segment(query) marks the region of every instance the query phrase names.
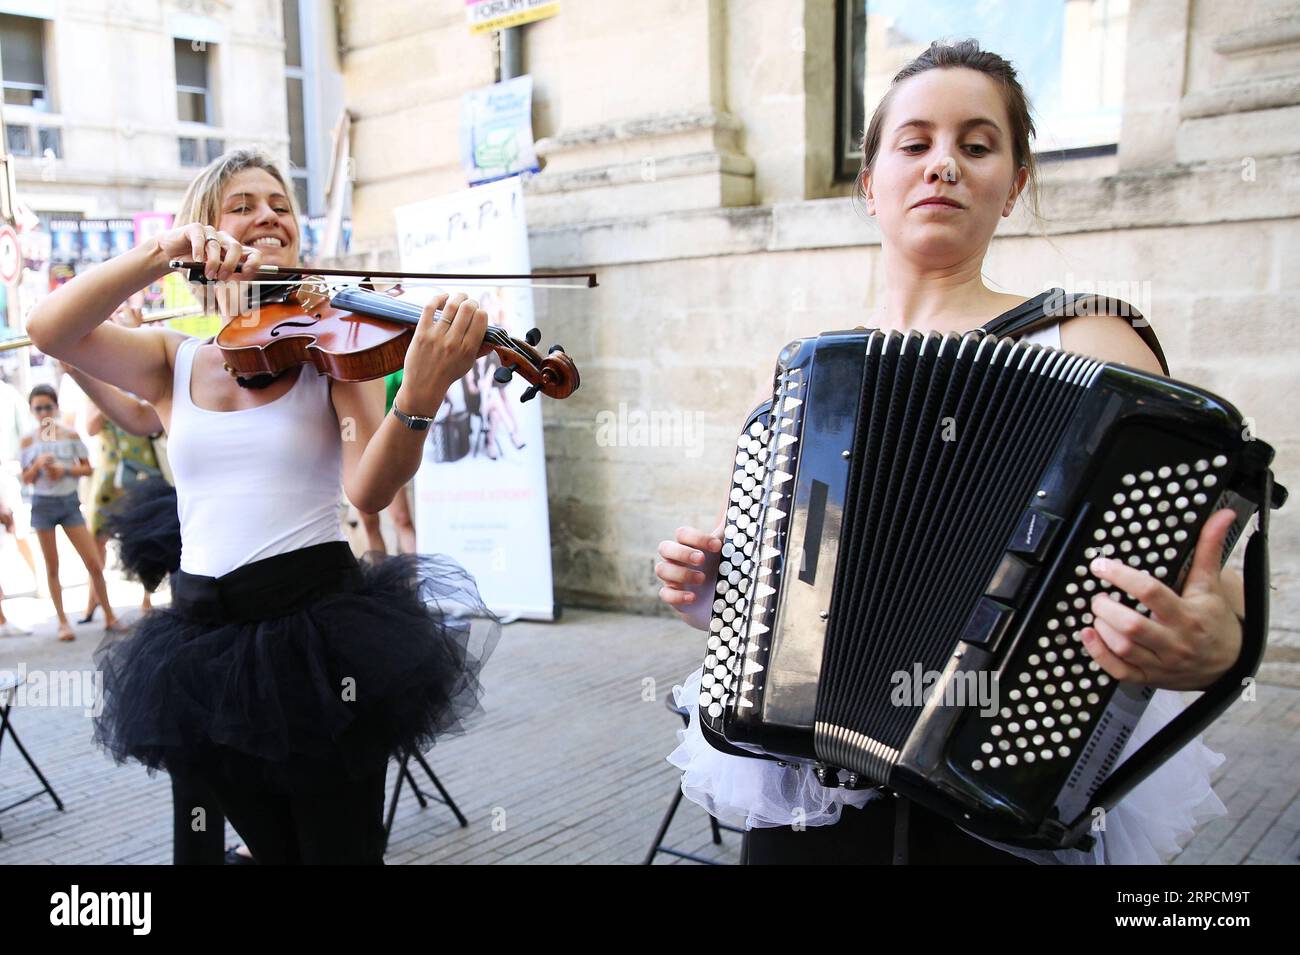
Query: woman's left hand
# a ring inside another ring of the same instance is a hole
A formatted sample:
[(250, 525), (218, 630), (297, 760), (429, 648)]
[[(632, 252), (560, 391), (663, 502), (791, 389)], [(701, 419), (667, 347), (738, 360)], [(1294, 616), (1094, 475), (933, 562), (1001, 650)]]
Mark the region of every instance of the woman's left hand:
[(450, 386), (469, 372), (478, 357), (491, 350), (484, 340), (488, 324), (486, 311), (462, 293), (449, 296), (440, 294), (425, 305), (405, 357), (403, 379), (393, 403), (405, 413), (433, 416), (441, 405)]
[(1235, 575), (1224, 574), (1220, 568), (1224, 542), (1236, 514), (1226, 509), (1214, 513), (1203, 526), (1181, 596), (1149, 574), (1112, 558), (1095, 558), (1090, 568), (1095, 576), (1114, 585), (1150, 610), (1149, 618), (1101, 592), (1094, 595), (1090, 604), (1095, 622), (1079, 632), (1084, 645), (1094, 660), (1111, 676), (1122, 681), (1175, 690), (1206, 689), (1238, 659), (1243, 635), (1238, 614), (1242, 606), (1241, 580)]

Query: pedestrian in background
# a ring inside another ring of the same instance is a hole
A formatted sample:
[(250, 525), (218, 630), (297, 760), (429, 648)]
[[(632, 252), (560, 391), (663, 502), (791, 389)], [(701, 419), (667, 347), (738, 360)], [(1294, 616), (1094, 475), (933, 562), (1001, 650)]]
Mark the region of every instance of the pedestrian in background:
[(91, 474), (88, 450), (76, 432), (59, 422), (57, 393), (49, 385), (37, 385), (29, 395), (30, 410), (38, 425), (37, 430), (23, 439), (21, 447), (22, 482), (33, 486), (32, 525), (36, 532), (46, 567), (47, 581), (58, 622), (58, 638), (63, 641), (76, 639), (63, 607), (56, 530), (60, 525), (86, 567), (92, 588), (105, 609), (105, 631), (114, 633), (122, 628), (109, 602), (100, 559), (82, 513), (77, 488), (78, 478)]

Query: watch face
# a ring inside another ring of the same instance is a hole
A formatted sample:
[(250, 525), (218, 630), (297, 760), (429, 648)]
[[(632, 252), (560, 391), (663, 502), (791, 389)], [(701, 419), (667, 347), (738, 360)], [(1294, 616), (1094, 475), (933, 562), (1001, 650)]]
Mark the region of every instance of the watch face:
[(408, 429), (415, 430), (428, 430), (432, 419), (420, 416), (410, 416), (401, 411), (394, 406), (393, 409), (399, 419)]

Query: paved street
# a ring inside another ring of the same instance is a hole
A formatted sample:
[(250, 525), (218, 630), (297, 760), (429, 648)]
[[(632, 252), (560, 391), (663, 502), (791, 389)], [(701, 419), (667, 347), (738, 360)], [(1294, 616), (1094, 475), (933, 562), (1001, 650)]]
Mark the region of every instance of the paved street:
[[(422, 811), (408, 789), (399, 806), (387, 859), (391, 863), (635, 863), (641, 860), (674, 791), (676, 776), (663, 757), (673, 748), (678, 721), (663, 706), (664, 695), (697, 661), (697, 636), (669, 619), (571, 610), (559, 625), (517, 624), (508, 626), (486, 673), (488, 712), (469, 735), (440, 742), (428, 758), (470, 821), (462, 830), (446, 809), (433, 803)], [(14, 726), (68, 807), (60, 814), (45, 797), (0, 815), (0, 863), (167, 863), (170, 859), (170, 789), (165, 776), (153, 778), (137, 767), (117, 767), (91, 744), (89, 721), (79, 708), (15, 708)], [(1210, 746), (1228, 754), (1216, 785), (1231, 814), (1202, 828), (1178, 863), (1295, 863), (1300, 847), (1300, 689), (1262, 685), (1256, 703), (1240, 703), (1209, 733)], [(32, 636), (0, 639), (0, 669), (25, 665), (48, 670), (87, 670), (99, 627), (86, 626), (72, 645), (54, 641), (52, 621), (40, 621)], [(667, 840), (670, 845), (735, 862), (740, 837), (726, 833), (721, 851), (711, 847), (704, 811), (685, 801)], [(8, 739), (0, 750), (0, 806), (22, 797), (37, 784)], [(5, 601), (9, 616), (29, 625), (43, 603), (31, 598)], [(115, 581), (114, 602), (128, 607), (138, 599), (139, 588)], [(66, 605), (81, 610), (86, 591), (72, 588)]]

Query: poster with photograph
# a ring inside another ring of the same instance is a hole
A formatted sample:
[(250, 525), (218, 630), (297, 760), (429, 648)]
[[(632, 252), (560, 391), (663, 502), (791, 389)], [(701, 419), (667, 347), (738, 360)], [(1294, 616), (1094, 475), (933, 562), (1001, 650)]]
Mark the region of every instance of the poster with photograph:
[[(527, 384), (517, 376), (506, 384), (495, 379), (500, 360), (492, 352), (449, 390), (425, 444), (423, 464), (416, 478), (415, 524), (419, 551), (450, 554), (475, 576), (484, 601), (498, 614), (550, 621), (554, 615), (548, 505), (542, 423), (542, 397), (523, 404), (520, 398)], [(520, 180), (516, 177), (395, 210), (402, 270), (423, 272), (528, 273), (530, 260)], [(527, 287), (467, 286), (459, 288), (449, 282), (446, 291), (463, 291), (478, 299), (492, 322), (520, 340), (533, 325), (533, 291)], [(417, 290), (430, 298), (437, 290), (423, 287)]]

